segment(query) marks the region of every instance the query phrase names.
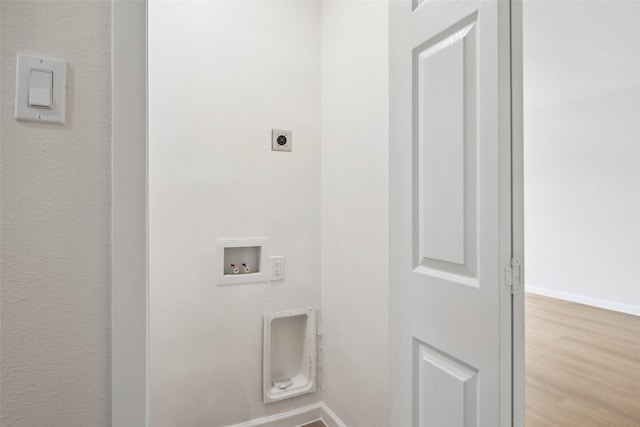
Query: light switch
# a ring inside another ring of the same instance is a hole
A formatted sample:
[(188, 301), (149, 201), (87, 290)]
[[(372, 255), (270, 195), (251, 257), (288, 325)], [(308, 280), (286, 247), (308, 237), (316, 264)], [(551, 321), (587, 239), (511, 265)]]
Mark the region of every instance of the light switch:
[(16, 78), (15, 119), (23, 121), (31, 121), (43, 123), (51, 123), (64, 124), (66, 117), (66, 61), (58, 59), (17, 54)]
[(30, 69), (28, 106), (32, 108), (44, 108), (51, 109), (52, 105), (53, 77), (53, 72), (49, 70), (44, 70)]

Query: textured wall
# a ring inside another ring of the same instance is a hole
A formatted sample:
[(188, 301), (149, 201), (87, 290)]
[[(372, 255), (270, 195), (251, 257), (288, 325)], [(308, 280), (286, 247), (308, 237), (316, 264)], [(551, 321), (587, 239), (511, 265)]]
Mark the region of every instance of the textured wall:
[[(152, 426), (225, 426), (317, 402), (318, 393), (267, 404), (262, 404), (262, 337), (263, 315), (268, 312), (319, 305), (320, 291), (320, 10), (318, 1), (245, 1), (150, 2), (149, 52), (150, 86), (150, 388), (150, 418)], [(280, 282), (218, 286), (215, 281), (217, 265), (216, 239), (221, 238), (268, 236), (271, 255), (286, 255), (286, 279)], [(293, 153), (271, 152), (270, 134), (272, 127), (293, 130)]]
[(388, 6), (386, 1), (327, 1), (322, 4), (322, 290), (324, 353), (324, 402), (350, 427), (387, 426), (389, 381), (388, 360), (389, 285), (388, 278), (388, 231), (389, 227), (388, 204), (388, 145)]
[[(109, 261), (110, 157), (110, 3), (105, 1), (3, 1), (1, 6), (1, 167), (1, 250), (1, 392), (2, 426), (37, 426), (96, 427), (110, 425)], [(68, 61), (67, 124), (63, 126), (18, 122), (14, 120), (15, 56), (17, 52), (63, 58)]]

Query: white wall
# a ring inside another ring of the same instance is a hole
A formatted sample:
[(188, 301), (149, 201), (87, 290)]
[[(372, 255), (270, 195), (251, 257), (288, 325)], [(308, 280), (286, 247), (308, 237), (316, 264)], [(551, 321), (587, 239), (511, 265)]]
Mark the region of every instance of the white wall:
[[(110, 36), (111, 10), (109, 1), (4, 1), (0, 2), (1, 24), (1, 161), (2, 173), (1, 200), (1, 313), (0, 372), (2, 380), (0, 403), (2, 410), (0, 423), (3, 427), (88, 426), (110, 426), (110, 215)], [(13, 119), (16, 56), (18, 52), (66, 59), (68, 63), (67, 125), (56, 125), (18, 122)]]
[[(218, 426), (229, 425), (317, 402), (319, 392), (266, 405), (262, 404), (262, 315), (274, 311), (320, 305), (320, 4), (312, 1), (241, 1), (175, 2), (153, 1), (150, 5), (150, 159), (150, 426)], [(286, 279), (280, 282), (216, 286), (216, 238), (268, 237), (271, 255), (286, 255)], [(277, 153), (270, 150), (270, 132), (273, 127), (293, 130), (293, 153)]]
[(388, 33), (387, 1), (324, 1), (322, 5), (322, 298), (324, 402), (350, 427), (388, 426), (388, 352)]
[(527, 290), (611, 309), (640, 314), (640, 162), (640, 28), (637, 24), (640, 17), (640, 3), (623, 1), (595, 2), (525, 2), (524, 19), (525, 118), (525, 210), (526, 274)]

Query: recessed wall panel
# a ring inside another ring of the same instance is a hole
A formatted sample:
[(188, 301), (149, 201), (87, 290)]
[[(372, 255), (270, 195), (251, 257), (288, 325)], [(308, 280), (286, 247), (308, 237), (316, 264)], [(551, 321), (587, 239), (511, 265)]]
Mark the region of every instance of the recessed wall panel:
[(441, 426), (454, 427), (477, 427), (477, 387), (478, 371), (473, 368), (438, 350), (415, 339), (414, 344), (414, 382), (415, 393), (414, 410), (414, 427), (437, 427)]
[(476, 44), (475, 23), (477, 16), (473, 15), (420, 46), (414, 50), (414, 77), (413, 81), (414, 105), (414, 263), (419, 272), (438, 271), (466, 277), (475, 277), (477, 252), (475, 247), (477, 228), (476, 195), (476, 136), (477, 132), (476, 115)]

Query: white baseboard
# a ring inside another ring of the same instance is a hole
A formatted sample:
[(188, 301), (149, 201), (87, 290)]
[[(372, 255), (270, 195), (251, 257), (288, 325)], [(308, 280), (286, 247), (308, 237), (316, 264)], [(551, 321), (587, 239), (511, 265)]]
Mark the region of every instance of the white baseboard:
[(588, 297), (570, 293), (552, 290), (531, 286), (526, 286), (524, 291), (531, 293), (541, 295), (573, 302), (624, 313), (640, 316), (640, 307), (611, 301)]
[(234, 425), (231, 427), (289, 427), (302, 425), (321, 419), (321, 414), (322, 412), (320, 404), (314, 404), (281, 413), (249, 421), (244, 423)]
[(347, 427), (328, 406), (323, 402), (319, 403), (321, 410), (321, 414), (323, 422), (329, 427)]
[(253, 420), (243, 423), (234, 425), (230, 427), (286, 427), (299, 426), (310, 423), (314, 421), (321, 420), (329, 427), (347, 427), (322, 401), (318, 403), (310, 405), (290, 411)]

